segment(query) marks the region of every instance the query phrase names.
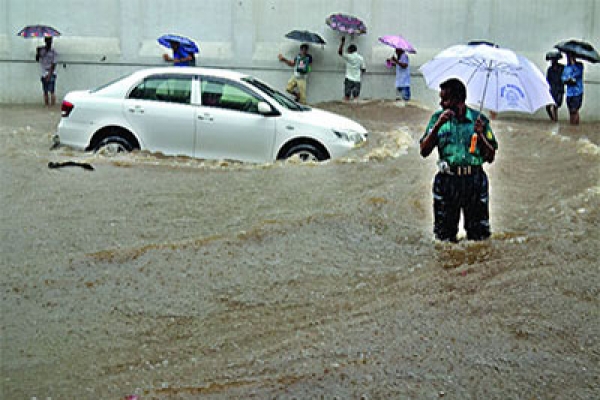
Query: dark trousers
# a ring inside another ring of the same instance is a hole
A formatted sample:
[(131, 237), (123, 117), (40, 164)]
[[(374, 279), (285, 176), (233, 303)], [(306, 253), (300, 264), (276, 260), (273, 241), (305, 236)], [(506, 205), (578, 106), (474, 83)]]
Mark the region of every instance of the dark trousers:
[(489, 209), (489, 188), (487, 174), (481, 169), (471, 175), (456, 176), (439, 172), (435, 177), (433, 188), (434, 208), (434, 232), (437, 239), (444, 241), (456, 241), (461, 210), (464, 218), (464, 226), (469, 240), (483, 240), (490, 237)]

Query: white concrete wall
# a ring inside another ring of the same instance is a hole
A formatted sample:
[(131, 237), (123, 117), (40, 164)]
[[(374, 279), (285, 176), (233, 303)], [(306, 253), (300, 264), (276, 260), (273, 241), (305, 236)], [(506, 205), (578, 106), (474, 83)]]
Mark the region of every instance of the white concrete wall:
[[(411, 58), (413, 73), (413, 98), (433, 106), (437, 93), (425, 87), (417, 69), (444, 47), (477, 39), (493, 41), (527, 56), (545, 72), (544, 54), (559, 40), (571, 38), (586, 39), (600, 49), (600, 0), (283, 0), (52, 0), (0, 0), (0, 103), (29, 103), (41, 101), (37, 66), (32, 60), (40, 40), (25, 40), (15, 35), (26, 24), (42, 23), (52, 25), (64, 34), (54, 42), (61, 59), (57, 92), (60, 97), (70, 90), (92, 87), (144, 66), (164, 65), (159, 56), (165, 51), (156, 44), (156, 38), (166, 32), (180, 33), (197, 40), (201, 47), (200, 65), (233, 68), (249, 72), (282, 88), (290, 75), (290, 69), (275, 60), (280, 51), (292, 57), (300, 44), (283, 38), (291, 29), (308, 29), (321, 33), (329, 45), (311, 48), (315, 63), (309, 86), (309, 102), (340, 99), (343, 76), (343, 63), (336, 54), (339, 36), (325, 25), (325, 18), (333, 12), (345, 12), (359, 16), (367, 23), (369, 34), (353, 39), (368, 62), (368, 71), (363, 87), (363, 98), (390, 98), (394, 95), (393, 72), (385, 69), (383, 61), (392, 51), (377, 41), (380, 35), (401, 33), (415, 45), (419, 53)], [(582, 113), (585, 119), (600, 118), (600, 65), (586, 64), (586, 91)]]

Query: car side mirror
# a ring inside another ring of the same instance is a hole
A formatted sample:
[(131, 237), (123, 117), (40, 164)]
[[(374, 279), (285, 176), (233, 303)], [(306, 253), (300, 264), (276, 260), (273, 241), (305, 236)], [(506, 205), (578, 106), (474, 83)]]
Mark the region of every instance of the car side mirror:
[(258, 105), (257, 104), (259, 114), (266, 116), (271, 115), (273, 115), (274, 111), (272, 107), (266, 102), (259, 102)]

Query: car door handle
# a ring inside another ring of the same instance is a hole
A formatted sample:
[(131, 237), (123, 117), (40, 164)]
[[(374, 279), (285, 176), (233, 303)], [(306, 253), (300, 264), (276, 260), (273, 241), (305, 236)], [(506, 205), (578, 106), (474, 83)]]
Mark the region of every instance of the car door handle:
[(198, 119), (203, 121), (207, 121), (211, 122), (215, 120), (214, 119), (210, 114), (206, 113), (202, 115), (198, 115)]
[(130, 106), (128, 110), (130, 111), (128, 112), (134, 113), (138, 112), (142, 114), (144, 113), (144, 109), (140, 106), (139, 105), (134, 107), (132, 106)]

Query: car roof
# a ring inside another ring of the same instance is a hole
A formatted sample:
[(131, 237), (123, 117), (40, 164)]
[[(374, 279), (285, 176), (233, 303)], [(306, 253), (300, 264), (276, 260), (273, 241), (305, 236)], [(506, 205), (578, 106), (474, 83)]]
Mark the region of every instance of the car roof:
[(158, 68), (148, 68), (137, 71), (133, 74), (134, 76), (143, 77), (151, 75), (160, 74), (196, 75), (208, 75), (216, 77), (232, 79), (238, 80), (249, 76), (240, 72), (225, 69), (194, 67), (160, 67)]

